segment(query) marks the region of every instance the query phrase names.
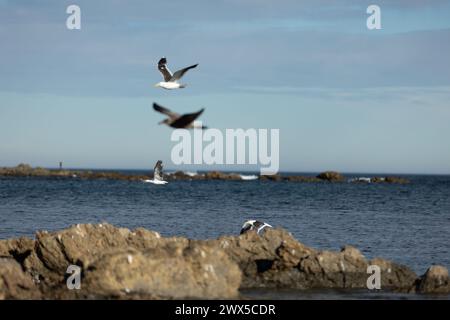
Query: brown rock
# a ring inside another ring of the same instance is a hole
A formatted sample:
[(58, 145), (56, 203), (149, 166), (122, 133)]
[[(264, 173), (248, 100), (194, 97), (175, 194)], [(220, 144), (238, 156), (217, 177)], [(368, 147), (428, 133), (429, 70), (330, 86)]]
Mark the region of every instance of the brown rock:
[(280, 176), (282, 175), (277, 174), (275, 175), (261, 175), (260, 178), (261, 181), (273, 181), (278, 182), (283, 180), (284, 179)]
[(34, 249), (35, 241), (28, 238), (22, 237), (22, 238), (6, 240), (0, 240), (0, 257), (12, 257), (19, 261), (23, 261)]
[(31, 277), (27, 274), (23, 272), (21, 267), (15, 260), (8, 258), (0, 258), (0, 300), (9, 299), (39, 299), (41, 296), (39, 291), (37, 287), (34, 283)]
[[(437, 292), (448, 292), (448, 271), (442, 267), (433, 267), (420, 279), (408, 268), (383, 259), (373, 259), (369, 263), (359, 250), (348, 245), (339, 252), (314, 250), (297, 241), (290, 233), (282, 229), (268, 229), (264, 234), (248, 233), (241, 236), (222, 237), (216, 240), (191, 240), (184, 238), (162, 238), (158, 233), (139, 228), (133, 231), (104, 224), (92, 225), (75, 225), (59, 232), (38, 232), (34, 241), (26, 238), (0, 241), (0, 255), (6, 257), (9, 262), (16, 260), (16, 267), (9, 265), (3, 269), (11, 270), (18, 267), (28, 280), (35, 281), (44, 298), (68, 299), (115, 298), (125, 299), (162, 298), (232, 298), (236, 296), (238, 288), (276, 288), (297, 289), (326, 288), (366, 288), (368, 276), (366, 267), (377, 264), (381, 270), (382, 288), (402, 291)], [(68, 291), (65, 285), (66, 269), (71, 264), (80, 265), (83, 270), (82, 291)], [(6, 281), (15, 285), (10, 272), (3, 272), (3, 289)], [(16, 294), (2, 289), (3, 297), (25, 296), (25, 293)], [(31, 288), (34, 293), (34, 287), (25, 284), (23, 288)]]
[(327, 181), (332, 182), (341, 182), (345, 180), (344, 176), (338, 172), (332, 171), (321, 172), (317, 177), (318, 179)]
[(380, 267), (381, 271), (381, 280), (382, 288), (391, 289), (398, 291), (409, 291), (414, 284), (417, 279), (417, 275), (409, 268), (384, 259), (376, 258), (370, 261), (370, 265), (375, 265)]
[(227, 174), (222, 172), (216, 171), (212, 171), (205, 174), (204, 177), (207, 180), (242, 180), (241, 176), (237, 174)]
[(437, 265), (429, 268), (425, 274), (421, 278), (419, 282), (418, 289), (419, 293), (450, 293), (450, 282), (448, 269), (442, 266), (437, 266)]
[(132, 249), (115, 251), (105, 255), (91, 266), (86, 273), (86, 277), (84, 282), (86, 290), (90, 293), (95, 293), (102, 296), (121, 296), (129, 294), (152, 295), (157, 297), (178, 299), (187, 298), (199, 298), (220, 299), (236, 298), (241, 281), (241, 272), (237, 265), (231, 261), (223, 251), (193, 243), (187, 245), (181, 242), (172, 245), (160, 247), (142, 252)]
[[(138, 229), (134, 232), (124, 228), (116, 228), (108, 224), (102, 224), (94, 225), (89, 224), (72, 226), (68, 229), (52, 233), (40, 232), (36, 234), (36, 253), (45, 268), (59, 276), (52, 280), (60, 281), (62, 280), (69, 265), (74, 264), (85, 267), (105, 253), (111, 250), (130, 247), (139, 249), (150, 248), (157, 246), (161, 238), (158, 233), (149, 231), (142, 229)], [(41, 270), (44, 274), (47, 270)]]
[(291, 182), (301, 182), (310, 183), (317, 182), (321, 182), (322, 180), (316, 177), (308, 176), (287, 176), (283, 178), (285, 179), (284, 180)]

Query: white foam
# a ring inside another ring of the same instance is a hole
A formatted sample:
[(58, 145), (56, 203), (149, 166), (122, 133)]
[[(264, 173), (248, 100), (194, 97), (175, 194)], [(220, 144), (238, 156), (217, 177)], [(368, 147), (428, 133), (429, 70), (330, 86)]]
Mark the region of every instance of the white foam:
[(249, 180), (257, 180), (259, 177), (256, 175), (240, 175), (241, 179), (244, 180), (248, 181)]

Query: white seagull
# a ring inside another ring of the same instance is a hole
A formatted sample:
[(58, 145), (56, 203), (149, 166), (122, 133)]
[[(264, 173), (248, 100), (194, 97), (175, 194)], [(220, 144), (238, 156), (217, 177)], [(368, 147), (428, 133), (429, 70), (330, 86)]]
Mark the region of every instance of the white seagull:
[(162, 173), (163, 168), (162, 161), (160, 160), (158, 160), (154, 168), (154, 176), (152, 180), (145, 180), (142, 182), (149, 183), (150, 183), (158, 185), (164, 185), (168, 183), (167, 181), (164, 181), (163, 176), (163, 171)]
[(267, 228), (273, 228), (272, 226), (266, 223), (255, 220), (250, 220), (246, 222), (243, 225), (240, 233), (241, 235), (252, 231), (257, 231), (255, 232), (259, 235)]
[(193, 65), (179, 70), (172, 74), (170, 70), (168, 69), (167, 64), (167, 59), (164, 57), (159, 60), (158, 65), (158, 69), (161, 73), (163, 77), (164, 81), (157, 83), (154, 87), (160, 87), (169, 90), (183, 88), (187, 87), (185, 84), (181, 84), (178, 82), (188, 70), (195, 68), (199, 65), (197, 64)]

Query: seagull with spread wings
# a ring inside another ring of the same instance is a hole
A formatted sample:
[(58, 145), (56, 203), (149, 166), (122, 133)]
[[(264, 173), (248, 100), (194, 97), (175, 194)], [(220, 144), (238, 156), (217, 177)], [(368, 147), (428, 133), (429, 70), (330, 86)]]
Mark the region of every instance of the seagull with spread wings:
[(258, 233), (256, 234), (260, 235), (268, 228), (273, 228), (272, 226), (264, 222), (262, 222), (255, 220), (250, 220), (246, 222), (243, 224), (240, 234), (242, 235), (252, 231)]
[(158, 124), (165, 124), (170, 127), (178, 129), (206, 129), (207, 127), (200, 125), (196, 125), (195, 120), (205, 111), (202, 108), (200, 111), (193, 113), (181, 115), (170, 110), (155, 103), (153, 105), (154, 110), (161, 113), (169, 117)]
[(172, 74), (170, 70), (168, 69), (167, 64), (167, 59), (164, 57), (159, 60), (158, 65), (158, 69), (161, 73), (163, 77), (164, 81), (157, 83), (154, 87), (160, 87), (169, 90), (183, 88), (187, 87), (185, 84), (181, 84), (178, 82), (188, 70), (195, 68), (199, 65), (197, 64), (193, 65), (179, 70)]

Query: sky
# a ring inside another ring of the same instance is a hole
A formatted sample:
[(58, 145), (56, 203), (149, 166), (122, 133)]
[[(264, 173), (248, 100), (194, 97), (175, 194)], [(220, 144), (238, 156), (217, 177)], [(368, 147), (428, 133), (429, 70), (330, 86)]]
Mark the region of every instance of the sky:
[[(28, 163), (34, 166), (57, 167), (60, 161), (70, 168), (151, 169), (158, 158), (163, 160), (169, 170), (255, 170), (255, 166), (175, 166), (171, 161), (171, 129), (157, 124), (163, 117), (153, 111), (151, 103), (155, 102), (181, 113), (206, 109), (201, 119), (208, 127), (222, 129), (259, 128), (280, 130), (280, 171), (315, 172), (329, 170), (345, 172), (450, 174), (450, 1), (392, 0), (352, 0), (334, 1), (316, 0), (122, 1), (117, 0), (19, 1), (0, 0), (0, 167)], [(188, 72), (183, 80), (188, 88), (170, 92), (153, 86), (162, 79), (155, 65), (162, 56), (166, 57), (172, 71), (199, 62), (197, 69)], [(81, 30), (68, 30), (66, 7), (76, 3), (81, 9)], [(381, 30), (368, 30), (366, 9), (373, 3), (381, 8)]]

